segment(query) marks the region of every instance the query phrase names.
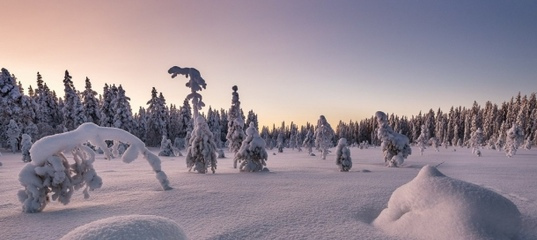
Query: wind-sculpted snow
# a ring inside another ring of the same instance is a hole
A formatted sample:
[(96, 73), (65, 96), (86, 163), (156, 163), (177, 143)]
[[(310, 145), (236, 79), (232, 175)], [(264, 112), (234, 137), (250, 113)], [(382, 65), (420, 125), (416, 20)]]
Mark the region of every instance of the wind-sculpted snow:
[(148, 239), (169, 240), (179, 240), (188, 239), (184, 232), (174, 220), (162, 217), (150, 215), (128, 215), (126, 216), (119, 216), (102, 219), (78, 227), (61, 238), (61, 240), (104, 240), (127, 239), (133, 240), (137, 239), (144, 240)]
[(373, 225), (382, 229), (388, 234), (406, 239), (509, 239), (513, 239), (518, 233), (521, 223), (521, 215), (515, 204), (499, 194), (479, 186), (445, 176), (436, 168), (426, 164), (413, 180), (395, 190), (388, 203), (388, 207), (382, 211), (378, 217), (374, 220)]
[[(95, 171), (92, 164), (95, 159), (94, 151), (83, 144), (88, 142), (103, 149), (107, 158), (111, 159), (111, 154), (104, 140), (116, 140), (122, 142), (129, 143), (130, 147), (122, 154), (122, 162), (129, 163), (134, 161), (141, 153), (151, 166), (164, 190), (171, 189), (166, 175), (161, 169), (160, 159), (146, 148), (144, 143), (133, 135), (121, 129), (104, 127), (100, 127), (92, 123), (85, 123), (72, 131), (43, 138), (34, 143), (30, 151), (32, 162), (27, 164), (21, 171), (19, 175), (19, 181), (25, 189), (18, 192), (19, 198), (23, 205), (23, 212), (41, 212), (49, 200), (49, 193), (53, 193), (52, 199), (57, 200), (64, 204), (68, 204), (74, 191), (85, 186), (84, 192), (85, 198), (89, 197), (88, 190), (93, 190), (101, 187), (102, 181)], [(70, 164), (64, 154), (66, 152), (72, 152), (75, 164)]]

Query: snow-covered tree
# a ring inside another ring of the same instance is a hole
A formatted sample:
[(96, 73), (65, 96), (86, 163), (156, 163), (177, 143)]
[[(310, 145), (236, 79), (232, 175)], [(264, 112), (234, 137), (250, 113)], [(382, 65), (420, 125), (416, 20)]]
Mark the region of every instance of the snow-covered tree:
[(193, 170), (199, 173), (207, 173), (209, 167), (214, 174), (217, 167), (217, 158), (216, 153), (217, 149), (214, 140), (213, 135), (203, 117), (202, 116), (198, 116), (195, 122), (196, 124), (190, 138), (189, 146), (187, 150), (186, 161), (189, 171)]
[(103, 90), (103, 94), (102, 101), (100, 105), (100, 124), (98, 125), (105, 127), (113, 127), (113, 123), (114, 111), (112, 104), (112, 102), (115, 98), (115, 96), (117, 93), (117, 89), (114, 84), (112, 87), (107, 84), (105, 84)]
[(239, 168), (241, 172), (251, 172), (268, 171), (268, 169), (264, 167), (268, 158), (268, 155), (265, 149), (265, 142), (260, 136), (254, 122), (251, 122), (249, 126), (246, 130), (246, 137), (242, 143), (241, 147), (237, 153), (235, 157), (234, 167), (236, 168), (237, 162), (241, 163)]
[(64, 99), (64, 105), (62, 111), (64, 122), (64, 126), (69, 130), (73, 130), (81, 124), (86, 122), (86, 118), (84, 114), (82, 103), (78, 94), (77, 93), (72, 81), (72, 78), (67, 70), (65, 72), (65, 76), (63, 81), (64, 85), (64, 90), (65, 94)]
[(171, 140), (169, 139), (165, 136), (163, 136), (162, 139), (158, 156), (165, 156), (169, 157), (170, 156), (174, 156)]
[(9, 128), (8, 126), (11, 120), (18, 121), (21, 109), (18, 103), (22, 95), (20, 90), (16, 82), (16, 78), (10, 74), (8, 70), (2, 67), (0, 75), (0, 138), (0, 146), (11, 147), (10, 138), (6, 132)]
[(310, 130), (312, 129), (308, 129), (308, 130), (304, 139), (303, 143), (303, 147), (304, 147), (308, 150), (308, 154), (311, 155), (313, 154), (313, 148), (315, 144), (315, 139), (312, 131)]
[(22, 158), (23, 162), (31, 162), (30, 150), (32, 146), (32, 143), (31, 136), (27, 134), (22, 134), (21, 146)]
[(514, 156), (524, 140), (524, 133), (521, 127), (514, 123), (511, 128), (507, 131), (506, 138), (506, 142), (505, 151), (507, 156), (510, 157)]
[(238, 90), (238, 86), (233, 86), (232, 89), (233, 90), (231, 107), (230, 107), (228, 115), (228, 132), (226, 138), (229, 144), (229, 150), (235, 154), (240, 148), (242, 143), (245, 137), (244, 129), (244, 121), (241, 115), (241, 111)]
[(130, 104), (130, 98), (126, 96), (125, 91), (121, 85), (117, 88), (117, 93), (114, 99), (112, 100), (111, 105), (114, 112), (112, 122), (113, 120), (113, 127), (122, 129), (129, 132), (133, 132), (134, 124), (132, 116), (132, 112)]
[[(161, 169), (161, 162), (159, 158), (144, 146), (146, 145), (133, 135), (121, 129), (104, 127), (100, 127), (92, 123), (84, 123), (75, 130), (46, 137), (35, 142), (30, 150), (32, 161), (24, 166), (19, 175), (19, 180), (24, 189), (19, 191), (18, 196), (23, 206), (23, 212), (41, 212), (51, 199), (68, 205), (75, 190), (83, 188), (84, 197), (89, 198), (88, 191), (102, 187), (102, 180), (97, 174), (93, 166), (95, 159), (95, 153), (92, 149), (85, 145), (88, 141), (93, 145), (97, 146), (104, 150), (107, 157), (112, 154), (103, 140), (115, 140), (129, 143), (130, 146), (122, 156), (122, 162), (129, 163), (136, 160), (140, 152), (151, 166), (164, 191), (171, 189), (167, 176)], [(70, 164), (63, 152), (72, 152), (74, 163)]]
[(336, 164), (339, 168), (341, 172), (348, 172), (352, 167), (352, 160), (350, 154), (350, 150), (347, 145), (347, 140), (344, 138), (340, 138), (338, 142), (338, 144), (336, 148)]
[(151, 93), (151, 99), (146, 103), (149, 105), (146, 112), (147, 116), (147, 123), (145, 135), (145, 139), (148, 146), (158, 146), (163, 136), (167, 136), (167, 126), (166, 121), (168, 118), (168, 113), (164, 97), (161, 92), (158, 96), (157, 91), (153, 86)]
[(325, 160), (327, 155), (329, 151), (329, 148), (333, 146), (332, 140), (335, 136), (335, 132), (327, 121), (324, 115), (321, 115), (318, 121), (317, 126), (315, 130), (315, 142), (316, 148), (320, 150), (322, 155), (322, 159)]
[(182, 68), (175, 66), (169, 69), (168, 73), (172, 74), (172, 78), (176, 77), (179, 74), (184, 75), (188, 78), (190, 75), (190, 78), (186, 85), (191, 89), (191, 93), (185, 98), (188, 100), (192, 100), (192, 104), (194, 112), (194, 128), (190, 136), (186, 159), (187, 165), (189, 171), (193, 169), (199, 173), (206, 173), (209, 166), (214, 174), (217, 166), (216, 153), (217, 149), (214, 141), (214, 137), (204, 117), (199, 114), (199, 110), (206, 105), (202, 101), (202, 96), (197, 92), (206, 89), (206, 84), (199, 71), (194, 68)]
[(82, 93), (82, 102), (84, 115), (86, 116), (86, 121), (91, 122), (92, 122), (98, 125), (101, 121), (100, 116), (100, 108), (98, 99), (96, 98), (97, 94), (97, 92), (92, 89), (92, 85), (90, 80), (87, 76), (85, 82), (85, 89)]
[(276, 143), (278, 150), (279, 153), (282, 153), (284, 148), (284, 142), (285, 142), (284, 138), (284, 134), (282, 132), (284, 131), (279, 131), (281, 132), (278, 132)]
[(384, 155), (384, 159), (387, 166), (393, 167), (397, 167), (404, 163), (404, 160), (411, 154), (411, 150), (408, 137), (401, 134), (395, 132), (388, 124), (387, 117), (384, 112), (379, 111), (375, 113), (378, 125), (378, 136), (382, 142), (381, 145)]
[(423, 155), (424, 150), (426, 149), (428, 130), (425, 125), (421, 125), (421, 130), (420, 134), (416, 140), (416, 144), (417, 146), (420, 150), (420, 155)]
[(21, 134), (21, 131), (17, 123), (16, 123), (12, 118), (7, 126), (6, 134), (7, 138), (7, 142), (12, 153), (14, 153), (18, 151), (19, 138)]
[(480, 156), (481, 154), (480, 150), (478, 150), (482, 147), (483, 143), (483, 132), (481, 128), (477, 128), (474, 132), (472, 132), (470, 140), (470, 147), (472, 147), (472, 153), (477, 155)]

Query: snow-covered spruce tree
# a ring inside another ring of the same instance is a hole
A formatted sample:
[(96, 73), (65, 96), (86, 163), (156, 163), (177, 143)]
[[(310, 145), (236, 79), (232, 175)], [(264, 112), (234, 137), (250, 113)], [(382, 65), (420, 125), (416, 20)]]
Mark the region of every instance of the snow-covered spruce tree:
[(246, 137), (242, 143), (241, 147), (235, 156), (235, 164), (236, 166), (238, 161), (240, 164), (239, 170), (242, 172), (251, 172), (268, 171), (268, 169), (262, 166), (266, 166), (266, 162), (268, 158), (268, 155), (265, 148), (265, 142), (260, 136), (255, 126), (255, 123), (251, 122), (249, 126), (246, 131)]
[(30, 150), (32, 146), (32, 143), (31, 136), (27, 134), (22, 134), (21, 147), (22, 157), (22, 161), (25, 162), (31, 162)]
[(165, 99), (162, 93), (157, 94), (157, 90), (153, 86), (151, 93), (151, 99), (146, 103), (149, 105), (146, 112), (147, 116), (147, 123), (145, 135), (145, 139), (148, 146), (158, 146), (163, 136), (167, 136), (167, 126), (166, 121), (168, 118), (168, 111), (166, 106)]
[(12, 153), (14, 153), (18, 151), (18, 146), (19, 142), (18, 141), (21, 134), (21, 131), (17, 123), (12, 119), (11, 119), (7, 127), (6, 134), (7, 138), (7, 142)]
[(277, 144), (278, 152), (281, 153), (283, 152), (284, 144), (285, 141), (284, 138), (283, 130), (278, 132), (276, 144)]
[(521, 145), (524, 140), (524, 133), (521, 127), (514, 123), (511, 128), (507, 131), (506, 138), (506, 143), (505, 148), (506, 156), (511, 157), (515, 155), (517, 151), (517, 150)]
[(11, 75), (7, 69), (3, 68), (2, 67), (0, 75), (0, 141), (0, 147), (10, 147), (11, 149), (11, 144), (8, 142), (10, 138), (6, 132), (9, 128), (8, 126), (11, 120), (17, 121), (21, 110), (18, 102), (22, 95), (20, 90), (16, 82), (15, 77)]
[[(18, 196), (23, 206), (23, 211), (31, 213), (42, 211), (51, 198), (64, 204), (68, 204), (74, 191), (84, 187), (84, 197), (89, 198), (88, 190), (96, 189), (101, 187), (102, 181), (92, 165), (95, 159), (95, 152), (84, 144), (89, 141), (92, 145), (97, 146), (104, 150), (108, 158), (111, 154), (104, 140), (115, 140), (130, 143), (130, 146), (122, 156), (122, 162), (129, 163), (136, 160), (140, 152), (151, 166), (159, 182), (164, 190), (171, 189), (167, 176), (161, 169), (161, 162), (159, 158), (146, 148), (144, 143), (133, 135), (121, 129), (104, 127), (100, 127), (92, 123), (84, 123), (75, 130), (42, 138), (34, 143), (30, 151), (32, 162), (25, 165), (19, 174), (19, 180), (24, 189), (19, 191)], [(63, 152), (72, 152), (74, 163), (70, 164)]]
[(385, 164), (390, 167), (397, 167), (404, 163), (404, 161), (411, 153), (411, 149), (409, 143), (409, 139), (404, 135), (394, 132), (392, 128), (388, 124), (387, 117), (385, 113), (381, 111), (375, 113), (377, 119), (378, 127), (377, 133), (379, 138), (381, 141), (381, 147), (383, 151), (384, 155)]
[(92, 85), (90, 80), (87, 76), (85, 82), (85, 89), (82, 93), (82, 102), (84, 115), (86, 116), (86, 121), (95, 123), (96, 124), (100, 124), (100, 117), (99, 102), (97, 98), (96, 99), (97, 93), (97, 92), (92, 89)]
[(162, 139), (158, 156), (168, 156), (166, 157), (172, 156), (174, 155), (171, 142), (166, 136), (163, 136)]
[(310, 155), (314, 155), (312, 147), (313, 148), (315, 144), (315, 139), (312, 131), (310, 130), (312, 129), (308, 129), (308, 130), (304, 139), (303, 143), (303, 147), (304, 147), (308, 150), (308, 154)]
[(244, 127), (244, 121), (242, 117), (241, 112), (238, 90), (238, 88), (236, 85), (232, 87), (233, 92), (232, 95), (232, 103), (228, 115), (228, 132), (226, 138), (229, 144), (229, 148), (230, 152), (236, 153), (240, 149), (242, 142), (245, 138), (245, 134), (243, 129)]
[(426, 149), (427, 137), (427, 129), (425, 125), (421, 125), (421, 132), (420, 134), (416, 140), (416, 144), (417, 146), (420, 150), (420, 155), (423, 155), (424, 150)]
[(320, 150), (321, 150), (322, 155), (322, 159), (325, 160), (327, 155), (329, 151), (329, 148), (333, 146), (332, 140), (335, 135), (335, 132), (327, 121), (324, 115), (321, 115), (319, 120), (318, 121), (317, 126), (315, 132), (315, 140), (316, 148)]
[(198, 116), (195, 121), (196, 124), (190, 138), (189, 146), (187, 150), (186, 161), (189, 171), (193, 170), (199, 173), (207, 173), (209, 167), (214, 174), (217, 167), (217, 158), (216, 153), (217, 149), (214, 140), (213, 135), (203, 117), (202, 116)]
[(478, 155), (476, 156), (481, 156), (481, 152), (479, 149), (482, 147), (483, 143), (483, 132), (481, 128), (477, 128), (474, 132), (471, 133), (470, 143), (470, 147), (472, 147), (472, 153)]
[(202, 96), (197, 92), (206, 89), (206, 83), (199, 72), (199, 71), (194, 68), (182, 68), (175, 66), (168, 70), (168, 73), (172, 74), (172, 78), (176, 77), (179, 74), (184, 75), (188, 78), (190, 76), (189, 80), (185, 85), (191, 89), (191, 93), (185, 98), (192, 101), (192, 105), (194, 112), (194, 127), (189, 140), (189, 145), (187, 152), (186, 160), (189, 171), (193, 169), (199, 173), (206, 173), (209, 166), (214, 174), (217, 166), (216, 151), (217, 150), (213, 135), (204, 117), (199, 114), (199, 110), (206, 105), (202, 101)]
[(341, 172), (348, 172), (352, 167), (352, 160), (350, 154), (350, 150), (347, 145), (347, 140), (344, 138), (340, 138), (338, 142), (338, 144), (336, 148), (336, 164), (339, 168)]
[(83, 107), (82, 103), (78, 94), (74, 86), (68, 71), (65, 71), (65, 76), (63, 81), (64, 85), (64, 90), (65, 94), (64, 99), (64, 105), (62, 111), (64, 121), (64, 125), (68, 130), (72, 130), (78, 127), (82, 123), (86, 122), (86, 118), (84, 114)]

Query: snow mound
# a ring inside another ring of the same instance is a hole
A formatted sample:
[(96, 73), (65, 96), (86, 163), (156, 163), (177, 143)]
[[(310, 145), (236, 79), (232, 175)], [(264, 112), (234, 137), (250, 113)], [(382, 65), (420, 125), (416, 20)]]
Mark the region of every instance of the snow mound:
[(443, 174), (434, 167), (428, 165), (423, 167), (415, 178), (408, 183), (400, 187), (393, 192), (388, 203), (388, 207), (382, 211), (372, 224), (389, 234), (407, 239), (512, 239), (517, 235), (521, 222), (521, 215), (517, 207), (508, 199), (492, 191), (470, 183), (448, 177)]
[(63, 240), (86, 240), (129, 239), (148, 239), (171, 240), (182, 240), (187, 238), (182, 229), (172, 220), (162, 217), (151, 215), (127, 215), (125, 216), (117, 216), (99, 220), (86, 224), (76, 228), (60, 239)]

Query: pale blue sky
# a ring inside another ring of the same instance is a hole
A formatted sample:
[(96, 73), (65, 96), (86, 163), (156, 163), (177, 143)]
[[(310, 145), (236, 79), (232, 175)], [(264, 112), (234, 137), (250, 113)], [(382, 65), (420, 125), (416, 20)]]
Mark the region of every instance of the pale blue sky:
[(135, 111), (149, 100), (152, 86), (163, 93), (169, 103), (181, 105), (188, 92), (184, 78), (171, 79), (166, 70), (174, 65), (197, 68), (208, 83), (207, 89), (201, 92), (208, 107), (229, 109), (231, 102), (231, 86), (238, 85), (243, 111), (254, 109), (262, 125), (278, 125), (282, 122), (315, 123), (322, 113), (334, 125), (339, 121), (360, 120), (371, 116), (378, 110), (408, 116), (440, 107), (447, 112), (451, 106), (471, 106), (474, 100), (481, 104), (488, 100), (499, 104), (520, 92), (525, 95), (537, 91), (537, 1), (323, 1), (305, 0), (241, 1), (233, 0), (211, 1), (74, 1), (2, 1), (3, 16), (2, 23), (3, 35), (0, 46), (1, 66), (15, 74), (25, 87), (35, 86), (36, 72), (40, 71), (46, 83), (63, 96), (62, 80), (65, 69), (70, 71), (77, 89), (83, 90), (85, 77), (89, 76), (96, 91), (101, 92), (104, 83), (123, 85)]

